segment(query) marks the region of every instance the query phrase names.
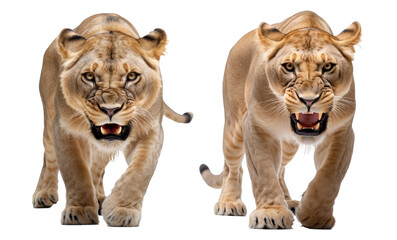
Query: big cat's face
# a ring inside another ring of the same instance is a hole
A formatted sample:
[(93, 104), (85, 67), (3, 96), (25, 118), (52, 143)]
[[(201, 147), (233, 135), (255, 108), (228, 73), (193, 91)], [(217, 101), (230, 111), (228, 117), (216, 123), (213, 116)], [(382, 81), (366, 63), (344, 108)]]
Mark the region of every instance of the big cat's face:
[(95, 46), (82, 54), (76, 61), (65, 61), (65, 69), (61, 75), (62, 85), (68, 104), (85, 118), (89, 126), (91, 137), (97, 141), (115, 145), (129, 138), (131, 131), (141, 130), (152, 125), (152, 117), (148, 110), (160, 92), (162, 84), (159, 68), (149, 59), (139, 47), (137, 40), (120, 33), (102, 34), (95, 37), (97, 39), (89, 39)]

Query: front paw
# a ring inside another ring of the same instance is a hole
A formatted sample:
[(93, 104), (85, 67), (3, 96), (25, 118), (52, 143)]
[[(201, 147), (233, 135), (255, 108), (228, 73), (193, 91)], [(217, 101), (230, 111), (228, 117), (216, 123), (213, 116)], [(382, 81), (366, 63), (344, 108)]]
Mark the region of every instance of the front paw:
[(308, 204), (304, 199), (297, 210), (297, 211), (296, 215), (298, 219), (304, 227), (315, 229), (330, 229), (334, 226), (335, 222), (335, 219), (332, 214), (332, 206), (331, 208), (324, 206), (320, 206), (317, 204), (313, 204), (315, 203)]
[(121, 205), (114, 196), (111, 195), (107, 198), (106, 198), (102, 204), (102, 214), (104, 219), (109, 226), (116, 227), (138, 227), (140, 222), (141, 216), (141, 210), (137, 208), (123, 205), (124, 206), (119, 206)]
[(66, 207), (62, 214), (61, 223), (64, 225), (80, 225), (97, 224), (99, 223), (97, 211), (98, 211), (97, 207), (91, 206), (66, 206)]
[(283, 206), (270, 206), (272, 207), (259, 208), (254, 211), (250, 214), (249, 225), (250, 228), (259, 229), (290, 229), (292, 226), (294, 220), (294, 216), (292, 212), (287, 208)]
[(245, 216), (247, 211), (245, 206), (243, 202), (239, 199), (235, 200), (237, 201), (224, 201), (222, 200), (218, 201), (214, 207), (214, 213), (217, 215), (236, 216)]
[(332, 214), (327, 211), (317, 210), (312, 209), (306, 210), (304, 210), (300, 207), (297, 212), (297, 217), (298, 219), (304, 227), (314, 229), (331, 229), (335, 224), (335, 219), (332, 215)]

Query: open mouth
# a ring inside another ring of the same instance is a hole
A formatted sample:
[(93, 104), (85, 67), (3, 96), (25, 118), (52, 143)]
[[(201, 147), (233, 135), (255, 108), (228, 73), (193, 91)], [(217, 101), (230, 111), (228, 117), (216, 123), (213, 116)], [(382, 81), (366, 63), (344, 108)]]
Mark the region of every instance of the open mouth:
[(110, 140), (122, 140), (122, 141), (126, 140), (130, 132), (131, 128), (131, 124), (130, 121), (127, 125), (123, 126), (114, 123), (110, 123), (99, 126), (94, 125), (90, 120), (91, 126), (91, 130), (94, 136), (97, 140), (103, 140), (101, 139)]
[(295, 133), (299, 135), (308, 136), (316, 136), (322, 133), (326, 128), (327, 123), (328, 115), (327, 113), (307, 112), (304, 112), (300, 113), (295, 113), (291, 114), (290, 118), (291, 120), (291, 125)]

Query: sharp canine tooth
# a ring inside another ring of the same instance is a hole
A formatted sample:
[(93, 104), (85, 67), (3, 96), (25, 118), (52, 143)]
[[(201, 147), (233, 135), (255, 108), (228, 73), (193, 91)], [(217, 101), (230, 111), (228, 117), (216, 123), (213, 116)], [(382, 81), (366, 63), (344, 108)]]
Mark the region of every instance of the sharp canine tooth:
[(299, 119), (299, 113), (295, 113), (295, 116), (298, 121)]
[(322, 116), (323, 113), (319, 113), (319, 118), (317, 119), (321, 120)]
[(119, 135), (121, 133), (122, 127), (120, 126), (119, 125), (116, 131), (116, 134)]
[(303, 127), (298, 121), (297, 126), (298, 130), (302, 130), (303, 128)]
[(106, 131), (101, 125), (100, 129), (102, 134), (105, 135), (106, 135)]
[(314, 126), (314, 130), (318, 130), (320, 126), (320, 123), (318, 123)]

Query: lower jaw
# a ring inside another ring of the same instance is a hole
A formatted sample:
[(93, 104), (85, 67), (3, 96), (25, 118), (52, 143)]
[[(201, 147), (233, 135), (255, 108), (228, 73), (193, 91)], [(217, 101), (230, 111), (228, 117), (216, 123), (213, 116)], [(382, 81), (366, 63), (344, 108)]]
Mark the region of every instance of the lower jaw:
[(302, 136), (317, 136), (321, 134), (321, 133), (323, 133), (318, 130), (311, 130), (307, 129), (299, 130), (294, 129), (295, 134)]
[(121, 136), (115, 135), (108, 135), (100, 137), (96, 138), (98, 137), (95, 137), (95, 134), (94, 137), (98, 140), (103, 140), (112, 141), (119, 140), (124, 141), (125, 139), (124, 140)]

